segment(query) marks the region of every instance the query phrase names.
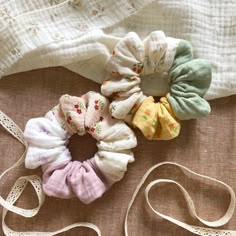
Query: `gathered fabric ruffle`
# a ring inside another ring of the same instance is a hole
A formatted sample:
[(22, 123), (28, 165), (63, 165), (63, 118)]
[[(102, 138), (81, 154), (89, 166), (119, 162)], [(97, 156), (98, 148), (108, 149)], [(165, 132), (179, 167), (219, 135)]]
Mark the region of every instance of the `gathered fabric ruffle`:
[[(193, 59), (192, 45), (187, 41), (166, 37), (162, 31), (155, 31), (142, 41), (135, 32), (129, 33), (117, 43), (106, 65), (107, 70), (112, 73), (102, 84), (101, 91), (105, 96), (109, 96), (112, 100), (110, 107), (110, 111), (113, 117), (124, 120), (130, 124), (140, 128), (146, 138), (151, 139), (161, 139), (166, 140), (174, 138), (178, 136), (180, 129), (180, 125), (179, 120), (185, 120), (199, 118), (207, 115), (211, 112), (210, 105), (203, 97), (209, 88), (211, 81), (211, 65), (207, 60), (199, 59)], [(141, 113), (145, 113), (144, 108), (150, 110), (146, 106), (150, 99), (143, 94), (141, 87), (141, 76), (158, 73), (161, 78), (167, 79), (169, 86), (169, 92), (154, 106), (149, 104), (154, 110), (153, 117), (150, 121), (144, 118), (140, 118)], [(162, 104), (167, 104), (169, 111)], [(174, 132), (170, 132), (171, 127)], [(165, 118), (163, 120), (163, 113)]]
[[(112, 118), (109, 112), (109, 102), (106, 98), (99, 94), (94, 92), (89, 92), (81, 97), (66, 95), (61, 96), (58, 106), (56, 106), (43, 117), (30, 119), (26, 125), (24, 136), (28, 143), (28, 148), (25, 161), (26, 167), (32, 169), (42, 166), (43, 173), (43, 189), (47, 195), (62, 198), (66, 198), (77, 197), (85, 203), (90, 203), (99, 197), (114, 183), (122, 179), (127, 169), (128, 163), (133, 162), (134, 158), (131, 149), (137, 145), (137, 141), (133, 132), (124, 122)], [(74, 134), (83, 135), (86, 133), (91, 134), (97, 141), (98, 152), (89, 160), (83, 162), (77, 161), (73, 161), (67, 146), (70, 137)]]

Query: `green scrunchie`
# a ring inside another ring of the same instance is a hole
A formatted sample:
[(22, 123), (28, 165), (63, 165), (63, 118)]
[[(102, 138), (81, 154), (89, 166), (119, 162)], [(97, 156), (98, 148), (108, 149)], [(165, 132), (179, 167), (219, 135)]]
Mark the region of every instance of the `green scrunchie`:
[(170, 92), (167, 97), (175, 114), (178, 119), (183, 120), (193, 119), (205, 116), (210, 113), (211, 109), (209, 104), (203, 97), (209, 88), (211, 81), (211, 67), (210, 63), (206, 60), (202, 59), (193, 59), (192, 46), (188, 41), (181, 40), (177, 48), (175, 58), (172, 66), (169, 73), (168, 80), (170, 87)]

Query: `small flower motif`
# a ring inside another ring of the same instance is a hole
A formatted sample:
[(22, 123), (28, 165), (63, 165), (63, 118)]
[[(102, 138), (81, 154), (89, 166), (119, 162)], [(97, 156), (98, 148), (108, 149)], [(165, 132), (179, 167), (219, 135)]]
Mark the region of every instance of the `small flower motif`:
[(90, 131), (92, 132), (96, 131), (95, 130), (94, 126), (93, 129), (92, 127)]
[(105, 103), (100, 99), (96, 100), (94, 102), (95, 105), (94, 106), (95, 111), (96, 110), (100, 110), (98, 109), (103, 110), (104, 109)]
[(137, 110), (138, 106), (139, 105), (135, 103), (132, 107), (129, 113), (127, 114), (131, 115)]
[(93, 15), (97, 15), (98, 13), (98, 11), (97, 10), (93, 10), (92, 13)]
[(177, 133), (178, 132), (178, 128), (176, 127), (174, 123), (173, 123), (169, 125), (169, 127), (173, 132)]
[(153, 120), (153, 125), (156, 126), (158, 125), (158, 120)]
[(60, 41), (64, 39), (64, 36), (62, 34), (56, 33), (52, 35), (52, 38), (57, 41)]
[(11, 18), (10, 11), (6, 6), (1, 7), (3, 6), (1, 6), (0, 9), (0, 17), (2, 17), (3, 19), (3, 17), (7, 19), (7, 18)]
[(176, 133), (178, 132), (178, 131), (177, 127), (176, 127), (172, 130)]
[(14, 47), (11, 51), (11, 54), (14, 55), (15, 59), (16, 57), (17, 59), (22, 57), (20, 50), (21, 49), (15, 48)]
[(50, 133), (46, 128), (42, 127), (41, 127), (40, 131), (43, 133), (49, 134)]
[(31, 23), (28, 29), (27, 30), (31, 35), (36, 36), (38, 33), (40, 29), (39, 25), (35, 23)]
[(99, 120), (101, 122), (105, 119), (102, 117), (100, 117)]
[(75, 8), (81, 7), (82, 5), (81, 0), (70, 0), (69, 2), (69, 6), (70, 5)]
[(72, 26), (72, 27), (81, 31), (87, 31), (89, 28), (89, 26), (85, 24), (80, 24), (79, 22), (76, 26)]
[(112, 104), (109, 108), (109, 112), (111, 113), (115, 111), (116, 107), (116, 106)]
[(137, 63), (133, 65), (132, 70), (137, 73), (139, 74), (142, 73), (143, 68), (143, 64), (141, 63)]
[(87, 126), (85, 126), (85, 130), (88, 131), (91, 129)]
[(142, 118), (146, 120), (149, 118), (145, 115), (143, 115)]
[(104, 14), (105, 8), (99, 4), (96, 4), (94, 7), (93, 11), (92, 9), (92, 14), (93, 16), (102, 17)]
[(101, 125), (100, 124), (96, 124), (96, 125), (95, 129), (97, 134), (100, 134), (102, 130)]
[(81, 114), (83, 110), (85, 111), (86, 110), (85, 106), (82, 102), (78, 102), (78, 104), (75, 104), (74, 107), (79, 115), (80, 114)]
[(38, 154), (34, 155), (35, 159), (42, 164), (44, 164), (48, 162), (48, 157), (47, 156), (43, 156), (40, 154), (36, 155)]
[(148, 109), (147, 109), (143, 112), (147, 115), (150, 116), (151, 115), (151, 111)]
[(102, 84), (105, 85), (108, 83), (108, 80), (104, 80)]
[(135, 81), (139, 80), (137, 79), (139, 78), (135, 77), (130, 76), (132, 77), (126, 76), (128, 77), (123, 77), (130, 82)]
[(138, 69), (137, 73), (140, 74), (142, 71), (142, 69)]
[(65, 99), (70, 99), (71, 96), (67, 94), (65, 95), (64, 96)]
[(66, 122), (62, 121), (60, 123), (61, 128), (64, 129), (65, 129), (65, 123)]
[(70, 115), (69, 117), (68, 115), (67, 122), (70, 123), (72, 119)]

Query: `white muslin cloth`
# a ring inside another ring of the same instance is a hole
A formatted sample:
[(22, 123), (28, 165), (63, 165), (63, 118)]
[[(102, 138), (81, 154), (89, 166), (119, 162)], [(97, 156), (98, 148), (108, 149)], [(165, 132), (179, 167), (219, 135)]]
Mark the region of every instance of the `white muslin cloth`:
[[(134, 31), (143, 39), (153, 31), (160, 30), (164, 31), (166, 36), (188, 40), (192, 43), (194, 50), (194, 56), (211, 61), (213, 74), (212, 84), (206, 95), (206, 100), (236, 94), (236, 7), (236, 2), (229, 0), (217, 0), (213, 1), (197, 0), (122, 0), (116, 1), (94, 0), (89, 1), (81, 0), (33, 0), (29, 1), (19, 0), (0, 0), (0, 76), (40, 68), (54, 66), (64, 66), (69, 69), (99, 83), (105, 79), (107, 72), (104, 67), (106, 60), (119, 40), (129, 32)], [(142, 87), (143, 92), (148, 95), (162, 95), (163, 82), (154, 74), (144, 80)]]

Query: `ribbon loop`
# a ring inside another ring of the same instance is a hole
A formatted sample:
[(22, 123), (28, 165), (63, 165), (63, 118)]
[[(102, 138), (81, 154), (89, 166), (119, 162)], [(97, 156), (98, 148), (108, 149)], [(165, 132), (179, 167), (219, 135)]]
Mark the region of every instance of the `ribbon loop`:
[[(182, 185), (177, 182), (173, 180), (167, 179), (157, 179), (149, 183), (145, 189), (145, 198), (146, 202), (152, 211), (152, 212), (161, 217), (189, 231), (198, 235), (216, 235), (220, 236), (227, 235), (236, 235), (236, 231), (231, 231), (214, 229), (202, 227), (193, 226), (175, 219), (169, 216), (159, 212), (159, 211), (154, 209), (149, 199), (149, 193), (153, 187), (162, 184), (172, 184), (176, 185), (183, 195), (187, 203), (190, 214), (195, 218), (205, 225), (211, 227), (219, 227), (224, 225), (229, 222), (233, 215), (235, 209), (235, 205), (236, 199), (235, 194), (232, 188), (226, 184), (220, 181), (210, 177), (203, 175), (197, 173), (179, 164), (171, 162), (162, 162), (150, 168), (145, 174), (138, 185), (132, 197), (126, 212), (125, 223), (125, 235), (128, 236), (128, 218), (130, 210), (141, 188), (151, 173), (155, 170), (162, 166), (171, 165), (179, 168), (184, 171), (189, 173), (194, 176), (202, 178), (221, 185), (230, 195), (230, 202), (227, 209), (225, 213), (221, 218), (214, 221), (207, 221), (198, 216), (195, 209), (194, 203), (192, 199), (187, 191)], [(209, 231), (209, 232), (215, 234), (204, 234)]]
[[(45, 199), (45, 195), (42, 189), (42, 182), (40, 177), (36, 175), (32, 175), (30, 176), (26, 176), (18, 178), (11, 190), (6, 200), (0, 196), (0, 203), (3, 207), (2, 216), (2, 227), (3, 231), (6, 236), (53, 236), (58, 234), (69, 230), (76, 227), (86, 227), (91, 229), (95, 231), (98, 236), (101, 236), (101, 233), (99, 229), (96, 225), (86, 222), (76, 223), (63, 228), (57, 231), (51, 232), (18, 232), (11, 229), (6, 225), (5, 220), (6, 214), (10, 211), (15, 213), (24, 217), (32, 217), (36, 215), (40, 209), (43, 204)], [(0, 125), (4, 128), (11, 134), (20, 142), (24, 145), (25, 149), (24, 152), (20, 158), (15, 164), (5, 171), (0, 175), (0, 180), (6, 173), (24, 163), (25, 156), (27, 147), (27, 144), (24, 139), (22, 130), (14, 123), (15, 122), (0, 110)], [(39, 203), (38, 207), (31, 209), (26, 209), (14, 206), (14, 203), (19, 199), (28, 183), (32, 185), (37, 195)]]

